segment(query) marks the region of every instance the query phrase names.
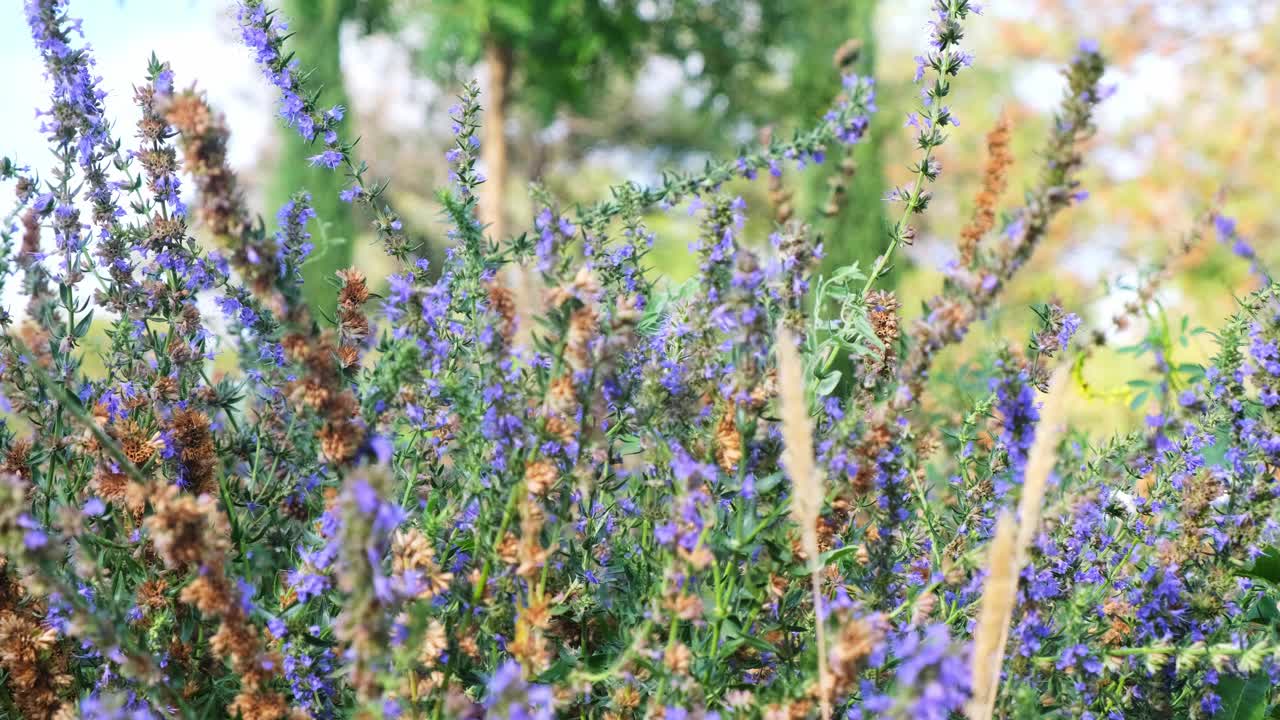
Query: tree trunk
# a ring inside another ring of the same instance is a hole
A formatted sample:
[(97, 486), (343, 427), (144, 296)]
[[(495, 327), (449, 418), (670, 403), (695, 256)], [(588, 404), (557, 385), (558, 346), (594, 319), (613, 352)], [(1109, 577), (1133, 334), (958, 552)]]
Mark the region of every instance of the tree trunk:
[[(486, 41), (485, 56), (488, 77), (486, 98), (481, 100), (485, 110), (482, 132), (481, 157), (486, 179), (480, 190), (479, 218), (491, 238), (499, 243), (505, 241), (508, 233), (505, 217), (505, 193), (509, 172), (508, 148), (505, 127), (509, 102), (513, 56), (511, 48), (491, 37)], [(530, 267), (514, 263), (507, 267), (505, 282), (514, 296), (517, 331), (513, 341), (518, 345), (525, 346), (530, 344), (536, 304), (538, 278)]]
[(512, 53), (510, 48), (491, 38), (486, 43), (485, 55), (488, 77), (488, 99), (484, 103), (485, 112), (481, 150), (481, 159), (485, 168), (486, 181), (481, 189), (480, 206), (480, 220), (487, 226), (489, 235), (499, 242), (505, 239), (507, 231), (504, 219), (505, 187), (509, 170), (505, 127), (511, 75)]

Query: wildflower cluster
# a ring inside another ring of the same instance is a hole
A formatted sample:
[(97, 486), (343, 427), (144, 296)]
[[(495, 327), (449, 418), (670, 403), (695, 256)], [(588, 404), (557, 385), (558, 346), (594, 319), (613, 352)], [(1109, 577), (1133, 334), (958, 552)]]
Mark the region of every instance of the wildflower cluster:
[[(495, 239), (476, 221), (481, 94), (469, 84), (452, 110), (451, 187), (441, 195), (452, 246), (438, 271), (412, 254), (398, 220), (342, 135), (342, 108), (317, 109), (305, 69), (289, 58), (285, 22), (259, 0), (239, 6), (243, 42), (280, 94), (281, 118), (319, 148), (312, 163), (349, 173), (345, 199), (364, 205), (396, 266), (382, 293), (355, 267), (337, 273), (333, 314), (306, 308), (299, 288), (317, 216), (304, 187), (268, 222), (249, 213), (225, 154), (231, 128), (197, 91), (179, 89), (170, 67), (153, 57), (133, 97), (142, 114), (131, 138), (115, 138), (65, 0), (25, 0), (32, 37), (47, 66), (53, 106), (42, 117), (57, 163), (43, 176), (4, 158), (0, 178), (17, 190), (0, 230), (0, 279), (20, 278), (28, 306), (0, 315), (0, 714), (6, 717), (475, 718), (695, 718), (1216, 717), (1223, 707), (1267, 709), (1280, 668), (1276, 547), (1280, 526), (1280, 286), (1263, 285), (1221, 329), (1212, 365), (1166, 372), (1147, 397), (1156, 410), (1144, 432), (1104, 439), (1066, 428), (1062, 405), (1080, 316), (1051, 302), (1034, 307), (1035, 333), (991, 349), (968, 406), (943, 413), (927, 402), (932, 361), (986, 314), (1060, 214), (1083, 197), (1078, 178), (1095, 106), (1104, 99), (1102, 55), (1086, 43), (1067, 67), (1068, 91), (1043, 153), (1045, 169), (1020, 210), (997, 214), (1010, 162), (1007, 122), (992, 131), (984, 183), (941, 292), (910, 320), (894, 293), (877, 285), (940, 171), (932, 154), (957, 122), (943, 102), (972, 57), (958, 46), (976, 6), (965, 0), (936, 0), (928, 52), (917, 60), (924, 108), (910, 117), (921, 153), (885, 252), (867, 274), (855, 266), (815, 278), (822, 248), (807, 224), (785, 217), (767, 238), (751, 237), (748, 206), (726, 184), (824, 160), (829, 148), (863, 139), (876, 100), (870, 79), (849, 77), (835, 106), (812, 128), (650, 187), (622, 184), (605, 201), (571, 212), (539, 188), (525, 233)], [(650, 212), (679, 206), (699, 219), (696, 278), (672, 289), (646, 268)], [(503, 281), (513, 262), (537, 269), (546, 293), (523, 308)], [(1217, 231), (1269, 278), (1228, 217), (1216, 215)], [(86, 336), (104, 329), (101, 370), (86, 369)], [(213, 251), (193, 239), (197, 229), (217, 240)], [(223, 314), (219, 331), (202, 307)]]

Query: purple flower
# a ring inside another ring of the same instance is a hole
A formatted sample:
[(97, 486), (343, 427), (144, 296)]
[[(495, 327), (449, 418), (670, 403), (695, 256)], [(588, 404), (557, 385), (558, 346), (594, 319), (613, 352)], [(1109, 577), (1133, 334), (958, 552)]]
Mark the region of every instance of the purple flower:
[(283, 33), (289, 26), (277, 16), (267, 12), (260, 2), (246, 0), (239, 5), (238, 17), (243, 45), (253, 51), (255, 60), (263, 74), (279, 92), (279, 115), (308, 142), (315, 140), (318, 134), (323, 136), (327, 150), (311, 159), (313, 165), (320, 165), (332, 169), (342, 162), (343, 154), (337, 149), (338, 137), (333, 128), (343, 119), (346, 110), (341, 106), (334, 106), (322, 112), (300, 94), (303, 90), (298, 79), (298, 61), (287, 57), (280, 51), (284, 40)]
[(34, 550), (42, 548), (48, 543), (48, 537), (45, 532), (37, 528), (28, 529), (24, 534), (24, 546), (29, 550)]
[(531, 684), (524, 680), (522, 668), (516, 661), (508, 659), (500, 665), (490, 678), (486, 686), (486, 696), (484, 702), (487, 718), (501, 718), (507, 720), (551, 720), (554, 716), (554, 697), (550, 686)]
[(943, 624), (934, 624), (923, 630), (909, 630), (891, 649), (900, 660), (893, 680), (901, 696), (896, 703), (909, 710), (908, 716), (925, 720), (945, 720), (962, 709), (970, 697), (971, 677), (966, 650), (953, 642), (948, 627)]
[(389, 465), (392, 459), (394, 448), (394, 443), (387, 437), (383, 435), (376, 435), (369, 442), (375, 456), (376, 462), (380, 465)]
[(1019, 370), (1015, 372), (1006, 371), (1004, 379), (991, 379), (990, 384), (997, 397), (997, 406), (1001, 417), (999, 438), (1008, 455), (1009, 479), (997, 481), (995, 489), (997, 497), (1003, 496), (1010, 482), (1016, 485), (1021, 485), (1027, 462), (1027, 455), (1034, 439), (1035, 429), (1040, 417), (1038, 402), (1027, 371)]
[(311, 598), (321, 596), (330, 588), (331, 582), (328, 576), (313, 572), (295, 570), (289, 572), (287, 576), (287, 583), (290, 588), (296, 591), (300, 602), (305, 602)]
[(363, 195), (363, 188), (358, 184), (353, 184), (353, 185), (339, 192), (339, 196), (342, 201), (350, 203)]
[(352, 487), (352, 494), (357, 508), (362, 514), (370, 515), (377, 511), (380, 501), (376, 491), (366, 480), (360, 479), (355, 482)]
[(1076, 313), (1067, 313), (1062, 319), (1060, 328), (1056, 338), (1058, 345), (1059, 351), (1065, 351), (1075, 333), (1081, 325), (1081, 319)]
[(1214, 215), (1214, 225), (1221, 241), (1225, 241), (1235, 235), (1236, 229), (1236, 222), (1233, 218), (1220, 214)]
[(655, 540), (660, 544), (668, 546), (675, 542), (677, 532), (677, 528), (674, 522), (668, 521), (656, 526), (653, 531)]
[(321, 153), (310, 157), (309, 161), (312, 166), (321, 166), (330, 169), (335, 169), (342, 162), (344, 157), (342, 153), (333, 149), (327, 149)]

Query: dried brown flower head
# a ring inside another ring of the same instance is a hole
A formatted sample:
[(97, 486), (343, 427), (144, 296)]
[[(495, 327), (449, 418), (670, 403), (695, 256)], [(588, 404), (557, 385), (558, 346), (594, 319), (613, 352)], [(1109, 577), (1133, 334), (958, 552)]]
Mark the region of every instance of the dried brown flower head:
[(541, 496), (546, 494), (554, 485), (559, 476), (559, 472), (553, 463), (545, 459), (538, 459), (527, 465), (525, 471), (526, 490), (532, 494)]
[(716, 457), (718, 465), (727, 473), (735, 475), (742, 457), (742, 445), (741, 436), (735, 418), (734, 406), (730, 405), (722, 414), (716, 429)]
[(858, 61), (864, 44), (860, 38), (850, 38), (840, 45), (833, 57), (833, 65), (837, 70), (846, 71), (850, 68)]
[(961, 267), (969, 267), (974, 259), (979, 241), (992, 229), (995, 219), (995, 207), (1006, 188), (1008, 168), (1013, 164), (1013, 157), (1009, 147), (1011, 137), (1009, 117), (1003, 113), (986, 138), (988, 155), (983, 175), (982, 188), (975, 199), (973, 216), (969, 224), (962, 230), (959, 243)]
[(5, 454), (4, 464), (0, 466), (0, 472), (12, 474), (26, 481), (30, 480), (29, 454), (32, 448), (32, 441), (28, 439), (20, 439), (14, 441)]
[(190, 408), (179, 408), (174, 410), (170, 423), (182, 480), (193, 493), (198, 494), (213, 492), (217, 487), (215, 472), (217, 461), (217, 455), (212, 436), (210, 420), (203, 412)]
[(165, 119), (179, 132), (184, 168), (193, 175), (197, 189), (196, 208), (198, 218), (215, 236), (239, 238), (249, 225), (249, 214), (237, 186), (237, 181), (227, 162), (226, 151), (230, 133), (222, 116), (213, 112), (203, 95), (190, 90), (173, 95), (164, 109)]
[(582, 371), (592, 366), (592, 341), (598, 336), (598, 313), (592, 308), (588, 306), (583, 306), (574, 311), (570, 317), (564, 353), (565, 360), (574, 371)]
[(516, 305), (512, 291), (503, 285), (493, 282), (488, 287), (488, 295), (490, 308), (502, 320), (498, 331), (508, 345), (514, 337), (518, 326), (517, 318)]
[(683, 643), (677, 642), (668, 647), (665, 652), (663, 658), (664, 665), (672, 672), (676, 674), (683, 675), (688, 674), (692, 660), (692, 653), (689, 647)]
[(57, 630), (40, 623), (26, 608), (5, 608), (0, 610), (0, 665), (5, 671), (11, 697), (23, 717), (34, 718), (51, 717), (57, 712), (71, 688), (73, 679), (68, 670), (68, 655), (59, 643)]
[(395, 532), (392, 544), (392, 571), (398, 575), (413, 574), (418, 590), (415, 598), (428, 600), (446, 592), (453, 577), (453, 573), (443, 572), (435, 561), (435, 553), (428, 540), (418, 527)]
[(229, 547), (230, 528), (225, 516), (218, 508), (216, 499), (208, 494), (197, 497), (181, 492), (177, 485), (167, 485), (154, 490), (152, 501), (155, 511), (144, 523), (158, 555), (168, 568), (177, 569), (204, 566), (215, 560), (220, 564), (222, 556)]

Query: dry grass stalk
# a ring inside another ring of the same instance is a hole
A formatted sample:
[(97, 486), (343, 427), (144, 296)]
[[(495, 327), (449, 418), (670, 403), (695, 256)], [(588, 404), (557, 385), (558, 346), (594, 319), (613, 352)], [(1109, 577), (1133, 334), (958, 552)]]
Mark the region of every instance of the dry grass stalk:
[(1005, 633), (1014, 608), (1017, 584), (1016, 559), (1016, 537), (1018, 533), (1016, 522), (1010, 512), (1005, 509), (999, 518), (993, 538), (989, 546), (988, 563), (988, 574), (980, 604), (977, 626), (975, 631), (972, 664), (972, 697), (969, 710), (970, 720), (991, 719), (1003, 656)]
[(825, 492), (814, 461), (813, 432), (805, 390), (803, 364), (795, 337), (784, 327), (779, 327), (776, 336), (776, 348), (778, 371), (779, 410), (784, 448), (781, 461), (792, 483), (791, 516), (800, 529), (802, 545), (807, 558), (812, 585), (818, 658), (819, 688), (823, 719), (829, 720), (831, 713), (826, 656), (825, 630), (820, 616), (821, 600), (821, 563), (817, 526)]
[(1061, 425), (1068, 372), (1065, 365), (1057, 369), (1050, 380), (1048, 392), (1041, 408), (1034, 441), (1028, 456), (1018, 511), (1017, 561), (1019, 572), (1027, 561), (1029, 550), (1039, 525), (1047, 483), (1055, 463), (1057, 446), (1062, 430)]
[(823, 497), (822, 485), (815, 468), (812, 430), (804, 384), (803, 364), (793, 335), (786, 328), (778, 328), (776, 349), (778, 372), (779, 411), (784, 447), (781, 461), (792, 482), (791, 516), (801, 529), (805, 552), (813, 561), (817, 543), (816, 525)]
[(1034, 442), (1028, 456), (1017, 521), (1006, 511), (1001, 513), (989, 551), (988, 576), (980, 603), (978, 622), (975, 630), (972, 666), (972, 698), (967, 712), (971, 720), (990, 720), (993, 714), (1010, 625), (1015, 607), (1018, 578), (1028, 559), (1030, 548), (1039, 524), (1045, 491), (1055, 461), (1068, 371), (1063, 366), (1054, 373), (1042, 408)]

